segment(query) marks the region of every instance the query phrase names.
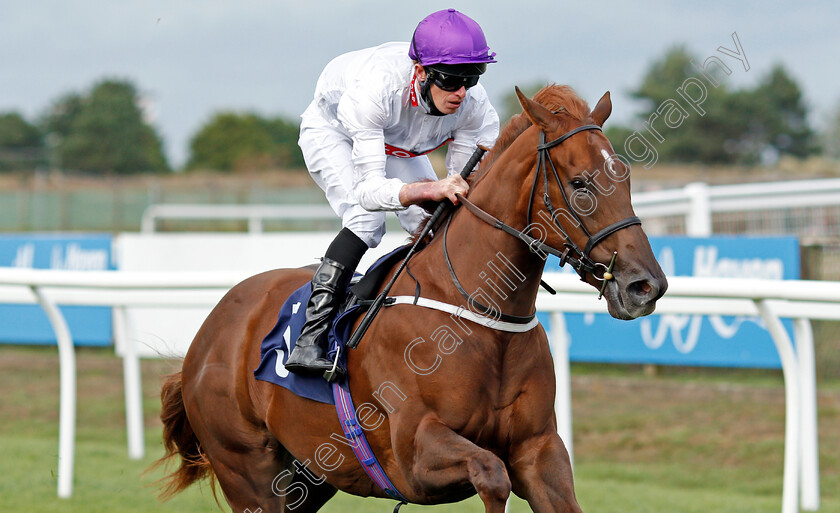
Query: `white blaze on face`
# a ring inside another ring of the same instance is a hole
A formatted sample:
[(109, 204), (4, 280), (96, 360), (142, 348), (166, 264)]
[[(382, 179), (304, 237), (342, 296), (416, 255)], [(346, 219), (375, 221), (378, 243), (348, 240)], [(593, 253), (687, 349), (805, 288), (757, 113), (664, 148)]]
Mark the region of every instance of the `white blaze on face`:
[(609, 161), (610, 160), (610, 156), (606, 149), (601, 149), (601, 153), (605, 160), (605, 161)]

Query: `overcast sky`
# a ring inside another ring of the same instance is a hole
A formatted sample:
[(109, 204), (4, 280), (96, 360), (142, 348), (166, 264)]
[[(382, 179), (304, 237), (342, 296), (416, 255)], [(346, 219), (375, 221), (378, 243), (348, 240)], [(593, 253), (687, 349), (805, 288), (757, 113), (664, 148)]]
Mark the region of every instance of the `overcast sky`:
[[(343, 52), (391, 41), (408, 41), (419, 19), (436, 10), (454, 6), (480, 23), (499, 62), (490, 66), (482, 82), (496, 104), (515, 86), (547, 81), (570, 84), (593, 105), (606, 89), (613, 93), (613, 119), (627, 122), (638, 108), (625, 93), (639, 84), (650, 63), (675, 44), (683, 44), (701, 60), (713, 55), (723, 58), (733, 71), (728, 81), (737, 87), (753, 84), (781, 61), (802, 87), (814, 121), (819, 127), (840, 102), (840, 2), (705, 1), (570, 2), (559, 0), (462, 0), (457, 2), (376, 0), (247, 0), (231, 1), (199, 0), (0, 0), (0, 111), (17, 110), (32, 121), (56, 99), (71, 91), (86, 93), (95, 82), (107, 77), (130, 79), (153, 104), (154, 123), (164, 139), (172, 165), (181, 166), (188, 155), (189, 138), (219, 109), (252, 110), (264, 115), (296, 117), (306, 108), (321, 69), (331, 58)], [(735, 50), (731, 33), (736, 32), (751, 69), (717, 51), (719, 46)]]

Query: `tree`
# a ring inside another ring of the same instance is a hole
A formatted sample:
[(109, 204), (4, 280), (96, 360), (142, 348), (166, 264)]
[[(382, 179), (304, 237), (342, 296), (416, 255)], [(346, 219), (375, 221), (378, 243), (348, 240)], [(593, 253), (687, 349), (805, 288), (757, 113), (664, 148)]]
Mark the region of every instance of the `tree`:
[(253, 113), (219, 112), (193, 136), (190, 143), (191, 155), (188, 165), (189, 169), (205, 168), (228, 172), (296, 167), (304, 166), (302, 155), (297, 145), (299, 126), (281, 118), (265, 119)]
[(799, 86), (779, 64), (752, 89), (731, 90), (725, 82), (721, 67), (715, 66), (703, 71), (696, 63), (702, 62), (680, 45), (667, 51), (663, 57), (652, 64), (639, 86), (631, 95), (644, 104), (636, 127), (612, 129), (610, 134), (624, 139), (612, 139), (615, 149), (629, 158), (632, 151), (628, 141), (645, 142), (644, 146), (657, 155), (659, 161), (712, 163), (753, 163), (772, 160), (784, 153), (802, 158), (815, 150), (814, 136), (807, 122), (807, 113)]
[[(731, 161), (735, 157), (727, 150), (733, 146), (732, 141), (737, 140), (746, 125), (738, 116), (731, 115), (730, 94), (720, 75), (713, 76), (714, 81), (704, 78), (692, 62), (699, 61), (682, 46), (675, 46), (668, 50), (662, 59), (653, 63), (638, 88), (631, 93), (633, 97), (643, 102), (644, 108), (640, 116), (642, 134), (656, 149), (661, 161), (720, 163)], [(692, 98), (706, 98), (693, 104), (682, 97), (681, 93)], [(614, 141), (616, 148), (623, 151), (624, 141)], [(670, 112), (670, 125), (665, 121)]]
[(105, 80), (95, 85), (87, 98), (71, 94), (56, 103), (46, 119), (47, 129), (64, 137), (59, 145), (63, 167), (87, 172), (124, 174), (144, 172), (164, 172), (170, 170), (163, 153), (161, 139), (153, 128), (143, 120), (142, 113), (138, 105), (138, 95), (134, 86), (127, 81)]
[(0, 171), (7, 171), (17, 169), (32, 169), (44, 161), (44, 155), (40, 132), (37, 127), (29, 123), (17, 112), (0, 113)]
[(753, 129), (765, 147), (771, 148), (777, 152), (789, 154), (798, 157), (804, 157), (816, 151), (815, 135), (808, 124), (806, 107), (799, 87), (783, 66), (777, 64), (759, 84), (753, 93), (755, 110), (753, 120)]
[(300, 126), (296, 123), (278, 117), (267, 121), (267, 128), (278, 148), (277, 156), (279, 167), (304, 168), (305, 164), (302, 153), (297, 143), (299, 136)]
[(9, 112), (0, 114), (0, 147), (9, 148), (17, 148), (36, 147), (41, 145), (41, 138), (39, 130), (33, 125), (29, 123), (17, 112)]
[(822, 147), (825, 155), (830, 158), (837, 160), (840, 160), (840, 102), (839, 102), (829, 118), (826, 131), (822, 135)]
[(43, 118), (41, 122), (44, 132), (57, 134), (63, 139), (69, 135), (73, 123), (83, 108), (85, 100), (82, 96), (76, 93), (69, 93), (54, 101)]

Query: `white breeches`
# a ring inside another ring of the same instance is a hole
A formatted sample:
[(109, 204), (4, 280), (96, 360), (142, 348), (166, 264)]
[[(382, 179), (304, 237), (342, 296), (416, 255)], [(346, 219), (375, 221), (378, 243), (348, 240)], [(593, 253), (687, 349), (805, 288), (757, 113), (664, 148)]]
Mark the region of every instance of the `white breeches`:
[[(354, 169), (351, 157), (352, 141), (341, 133), (329, 126), (315, 126), (305, 123), (301, 131), (299, 142), (307, 167), (313, 179), (324, 192), (331, 207), (342, 220), (342, 226), (349, 229), (367, 244), (369, 248), (377, 247), (385, 232), (385, 211), (366, 211), (357, 201), (353, 192)], [(428, 180), (438, 180), (428, 157), (400, 158), (387, 155), (385, 172), (387, 178), (397, 178), (406, 183)], [(404, 210), (396, 211), (401, 227), (412, 234), (429, 214), (424, 210), (415, 204)]]

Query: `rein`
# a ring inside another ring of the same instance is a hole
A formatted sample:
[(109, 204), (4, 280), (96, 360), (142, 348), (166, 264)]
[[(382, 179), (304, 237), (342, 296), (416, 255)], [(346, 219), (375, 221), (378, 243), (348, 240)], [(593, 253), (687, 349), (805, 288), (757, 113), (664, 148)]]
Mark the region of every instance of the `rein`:
[[(587, 280), (585, 275), (590, 274), (597, 280), (602, 282), (599, 299), (603, 296), (603, 292), (608, 281), (614, 279), (613, 268), (617, 255), (615, 251), (609, 265), (594, 261), (589, 254), (595, 246), (614, 233), (624, 228), (635, 225), (641, 225), (641, 220), (634, 215), (612, 224), (600, 230), (593, 235), (588, 231), (570, 202), (556, 168), (548, 151), (578, 133), (589, 130), (602, 130), (599, 125), (584, 125), (571, 130), (551, 141), (547, 142), (545, 132), (540, 131), (540, 143), (537, 147), (538, 155), (535, 175), (528, 202), (527, 226), (531, 226), (531, 208), (540, 174), (543, 176), (544, 192), (543, 200), (553, 222), (566, 239), (563, 250), (552, 247), (524, 232), (508, 225), (485, 211), (462, 195), (456, 195), (466, 209), (482, 221), (515, 237), (527, 245), (532, 253), (551, 254), (559, 258), (561, 266), (570, 263), (583, 281)], [(551, 200), (549, 193), (549, 182), (546, 161), (551, 164), (552, 173), (558, 185), (569, 213), (588, 239), (583, 251), (573, 242), (566, 231), (557, 220), (556, 209)], [(454, 284), (461, 294), (475, 307), (485, 313), (493, 310), (474, 301), (466, 292), (455, 274), (446, 247), (446, 235), (448, 231), (450, 217), (444, 229), (443, 240), (443, 253)], [(526, 322), (534, 315), (523, 317), (501, 314), (501, 318), (514, 322)]]

